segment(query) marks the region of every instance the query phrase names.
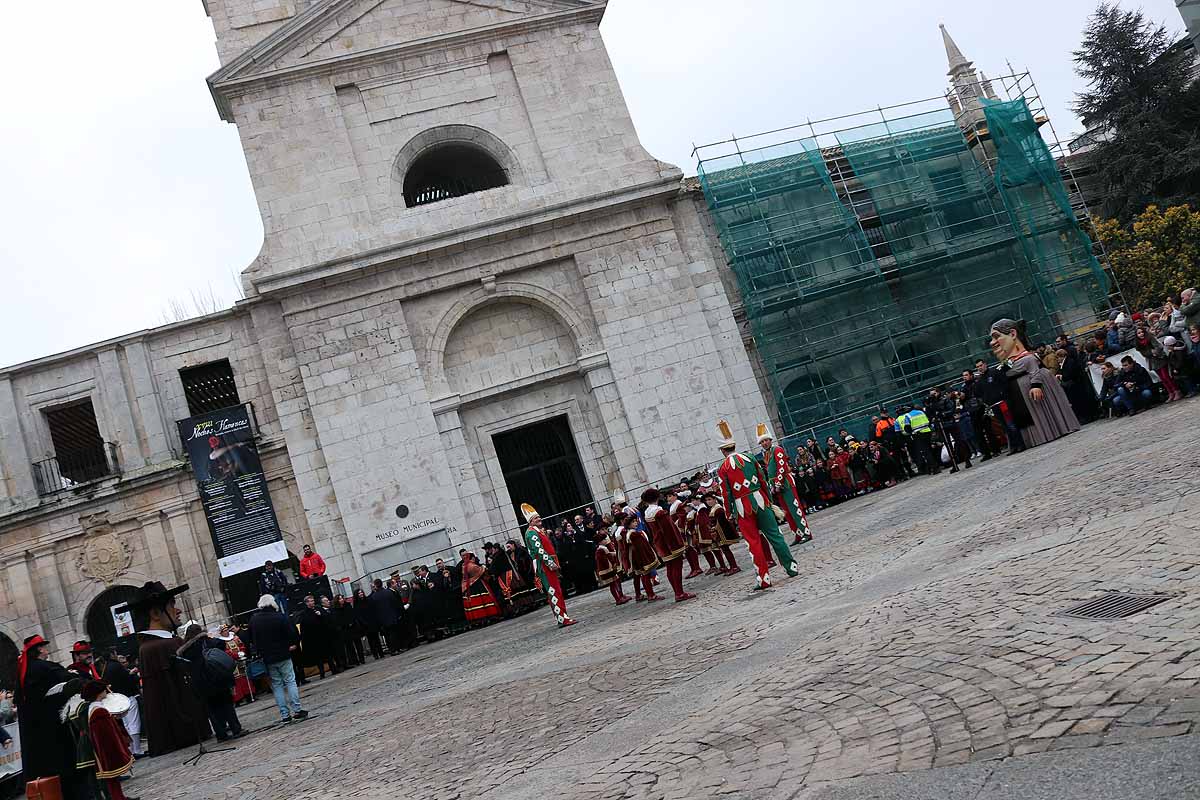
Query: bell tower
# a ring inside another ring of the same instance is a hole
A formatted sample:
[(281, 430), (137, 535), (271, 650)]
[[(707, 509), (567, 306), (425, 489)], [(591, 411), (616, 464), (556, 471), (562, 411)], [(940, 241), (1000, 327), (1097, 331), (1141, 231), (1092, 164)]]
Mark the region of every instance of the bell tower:
[(972, 61), (966, 58), (943, 24), (939, 26), (947, 58), (949, 69), (950, 87), (947, 93), (947, 101), (958, 119), (960, 125), (966, 128), (973, 128), (984, 123), (984, 117), (979, 98), (996, 99), (990, 82), (985, 77), (981, 79), (974, 66)]
[[(691, 473), (714, 457), (703, 419), (721, 414), (745, 429), (767, 415), (702, 221), (676, 167), (656, 160), (642, 147), (600, 34), (608, 0), (206, 0), (223, 66), (207, 80), (221, 117), (237, 126), (265, 229), (264, 245), (241, 277), (309, 526), (332, 572), (372, 574), (511, 536), (520, 502), (549, 502), (546, 515), (654, 480)], [(551, 499), (539, 500), (527, 467), (551, 469), (527, 441), (532, 430), (560, 446)]]

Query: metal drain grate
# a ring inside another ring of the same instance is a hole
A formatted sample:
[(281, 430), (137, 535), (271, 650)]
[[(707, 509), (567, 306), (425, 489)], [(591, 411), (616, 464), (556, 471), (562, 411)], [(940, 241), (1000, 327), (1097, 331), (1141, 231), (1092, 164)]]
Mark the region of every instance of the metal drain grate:
[(1173, 599), (1174, 595), (1160, 594), (1133, 594), (1117, 592), (1111, 592), (1070, 608), (1060, 613), (1065, 616), (1087, 619), (1099, 619), (1103, 620), (1125, 618), (1142, 612), (1160, 603)]

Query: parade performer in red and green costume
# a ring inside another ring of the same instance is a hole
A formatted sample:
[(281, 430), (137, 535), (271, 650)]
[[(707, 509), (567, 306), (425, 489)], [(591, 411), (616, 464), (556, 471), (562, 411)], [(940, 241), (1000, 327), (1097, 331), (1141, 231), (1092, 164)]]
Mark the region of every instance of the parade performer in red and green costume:
[(803, 544), (813, 539), (791, 467), (784, 448), (774, 443), (773, 437), (765, 424), (759, 423), (757, 427), (757, 439), (763, 453), (765, 468), (770, 485), (770, 491), (773, 502), (784, 511), (786, 522), (794, 537), (793, 544)]
[(757, 584), (755, 590), (770, 588), (771, 584), (767, 556), (761, 543), (764, 535), (789, 575), (798, 575), (798, 567), (781, 533), (769, 496), (769, 482), (762, 466), (750, 455), (737, 452), (732, 430), (727, 421), (722, 420), (717, 424), (721, 439), (719, 446), (723, 456), (717, 475), (725, 507), (735, 517), (738, 528), (750, 551), (755, 567)]
[(561, 566), (552, 542), (542, 525), (541, 517), (531, 505), (522, 502), (521, 510), (528, 524), (524, 536), (527, 549), (532, 559), (535, 573), (535, 579), (545, 593), (549, 604), (560, 627), (574, 625), (575, 621), (568, 616), (565, 604), (565, 596), (558, 577)]

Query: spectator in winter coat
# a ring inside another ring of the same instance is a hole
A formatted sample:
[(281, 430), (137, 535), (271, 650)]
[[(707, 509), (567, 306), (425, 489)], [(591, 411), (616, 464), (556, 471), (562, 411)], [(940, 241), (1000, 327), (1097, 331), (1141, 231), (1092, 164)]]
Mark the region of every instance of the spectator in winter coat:
[(1148, 406), (1153, 398), (1153, 384), (1149, 372), (1129, 356), (1124, 356), (1121, 361), (1122, 365), (1119, 374), (1119, 386), (1116, 392), (1116, 398), (1124, 408), (1131, 415)]
[(1200, 297), (1195, 288), (1186, 288), (1181, 295), (1181, 304), (1179, 311), (1185, 319), (1185, 323), (1189, 328), (1194, 325), (1200, 325)]
[(284, 723), (305, 719), (309, 714), (302, 708), (291, 656), (299, 648), (299, 637), (296, 628), (280, 610), (273, 596), (265, 593), (258, 602), (258, 609), (250, 618), (249, 629), (258, 653), (266, 667), (274, 697)]
[(1186, 332), (1187, 328), (1187, 322), (1186, 318), (1178, 306), (1175, 298), (1169, 297), (1164, 304), (1163, 313), (1164, 317), (1167, 321), (1166, 325), (1167, 335), (1171, 335), (1178, 338), (1183, 336)]
[(1107, 332), (1105, 338), (1105, 353), (1108, 355), (1115, 355), (1121, 351), (1120, 333), (1118, 329), (1116, 320), (1110, 320), (1107, 325)]
[(264, 563), (264, 570), (259, 576), (259, 594), (270, 594), (275, 598), (277, 608), (283, 613), (287, 614), (286, 588), (289, 582), (285, 573), (275, 567), (274, 563), (269, 560)]
[(385, 587), (381, 579), (374, 579), (372, 594), (367, 598), (374, 622), (387, 643), (389, 654), (398, 653), (400, 649), (397, 630), (400, 620), (395, 594), (390, 588)]
[(331, 672), (334, 676), (341, 671), (334, 653), (336, 625), (332, 609), (328, 609), (317, 603), (312, 594), (304, 597), (304, 608), (300, 610), (299, 618), (302, 646), (307, 663), (318, 667), (321, 680), (325, 678), (325, 666), (328, 662)]
[(1196, 390), (1197, 379), (1200, 374), (1197, 363), (1185, 342), (1174, 336), (1167, 336), (1163, 342), (1168, 368), (1181, 394), (1191, 394)]
[(320, 555), (315, 553), (309, 545), (304, 545), (303, 552), (299, 567), (301, 578), (310, 578), (324, 576), (326, 573), (326, 567), (325, 563)]
[(1172, 377), (1168, 366), (1167, 355), (1160, 340), (1153, 335), (1145, 324), (1139, 323), (1135, 329), (1135, 337), (1134, 346), (1147, 362), (1151, 371), (1157, 374), (1167, 394), (1167, 402), (1171, 402), (1182, 398), (1182, 394), (1179, 390)]

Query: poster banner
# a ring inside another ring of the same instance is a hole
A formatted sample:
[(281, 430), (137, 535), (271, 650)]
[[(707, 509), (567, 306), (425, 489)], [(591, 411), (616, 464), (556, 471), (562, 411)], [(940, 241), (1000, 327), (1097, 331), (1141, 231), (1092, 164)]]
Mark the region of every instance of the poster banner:
[(132, 616), (132, 612), (129, 610), (128, 603), (122, 603), (111, 606), (110, 609), (117, 637), (122, 638), (132, 635), (135, 631)]
[(180, 436), (198, 483), (200, 496), (216, 550), (220, 575), (227, 577), (261, 567), (266, 560), (286, 562), (288, 557), (271, 500), (257, 449), (247, 406), (238, 406), (197, 416), (178, 422)]
[(11, 723), (4, 726), (4, 728), (12, 738), (12, 742), (7, 748), (0, 748), (0, 780), (21, 772), (22, 765), (21, 745), (18, 722), (15, 718)]

